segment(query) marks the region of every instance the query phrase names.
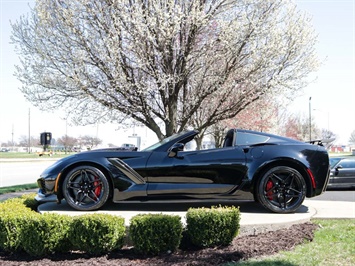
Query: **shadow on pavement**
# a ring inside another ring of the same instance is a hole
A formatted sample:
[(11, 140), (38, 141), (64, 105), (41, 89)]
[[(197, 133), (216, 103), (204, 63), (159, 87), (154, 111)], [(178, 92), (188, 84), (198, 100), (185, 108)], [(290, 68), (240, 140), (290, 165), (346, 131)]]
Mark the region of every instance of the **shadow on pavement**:
[[(130, 202), (114, 203), (110, 202), (105, 205), (99, 210), (109, 212), (131, 211), (140, 212), (185, 212), (190, 208), (210, 208), (214, 206), (233, 206), (238, 207), (242, 213), (259, 214), (273, 214), (273, 212), (268, 211), (260, 204), (253, 201), (232, 201), (223, 201), (215, 202), (211, 201), (197, 202), (156, 202), (152, 201), (140, 202)], [(79, 212), (72, 208), (63, 200), (61, 204), (52, 204), (53, 211), (57, 210), (64, 210), (67, 212), (74, 212), (72, 213)], [(302, 205), (296, 213), (308, 213), (309, 210), (307, 206)]]

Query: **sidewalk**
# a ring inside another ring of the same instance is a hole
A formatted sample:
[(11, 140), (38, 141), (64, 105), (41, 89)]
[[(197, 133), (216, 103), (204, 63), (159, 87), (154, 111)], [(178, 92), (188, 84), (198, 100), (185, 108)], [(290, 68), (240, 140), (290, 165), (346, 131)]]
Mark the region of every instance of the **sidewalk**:
[[(241, 224), (240, 235), (254, 235), (256, 234), (288, 227), (294, 224), (309, 222), (312, 218), (333, 219), (341, 219), (339, 218), (355, 219), (355, 206), (354, 202), (342, 201), (305, 200), (304, 203), (296, 213), (286, 214), (279, 214), (269, 212), (255, 202), (237, 202), (240, 208), (241, 216), (240, 226)], [(152, 213), (162, 213), (175, 215), (179, 215), (185, 224), (185, 219), (186, 211), (191, 204), (177, 203), (160, 203), (150, 202), (148, 203), (126, 202), (115, 204), (109, 204), (99, 211), (95, 211), (95, 213), (107, 213), (113, 215), (118, 215), (124, 217), (126, 225), (128, 226), (131, 218), (137, 214)], [(64, 214), (74, 216), (94, 212), (80, 212), (73, 209), (64, 201), (60, 204), (53, 202), (42, 203), (38, 208), (39, 213), (53, 213)], [(23, 192), (17, 192), (0, 195), (0, 201), (14, 197), (18, 197), (26, 193), (35, 193), (38, 189), (34, 189)]]
[(38, 192), (38, 188), (34, 189), (26, 190), (24, 191), (14, 192), (3, 194), (0, 195), (0, 202), (8, 199), (11, 198), (19, 197), (23, 195), (24, 194), (32, 193), (36, 193)]
[[(295, 213), (287, 214), (270, 213), (258, 204), (253, 202), (243, 202), (239, 203), (241, 215), (240, 227), (240, 235), (253, 235), (269, 231), (276, 230), (283, 228), (287, 228), (294, 224), (309, 222), (313, 218), (333, 219), (346, 218), (355, 219), (355, 205), (353, 202), (337, 201), (322, 201), (306, 200), (299, 210)], [(162, 213), (175, 215), (179, 215), (185, 224), (185, 220), (186, 210), (181, 210), (170, 204), (164, 207), (160, 207), (157, 203), (120, 203), (118, 204), (109, 204), (104, 208), (95, 212), (100, 213), (107, 213), (113, 215), (118, 215), (124, 217), (126, 225), (128, 226), (131, 218), (137, 214), (152, 213)], [(40, 205), (38, 209), (40, 213), (48, 213), (52, 212), (74, 216), (84, 214), (89, 212), (80, 212), (73, 209), (64, 201), (60, 204), (53, 202), (48, 202)]]

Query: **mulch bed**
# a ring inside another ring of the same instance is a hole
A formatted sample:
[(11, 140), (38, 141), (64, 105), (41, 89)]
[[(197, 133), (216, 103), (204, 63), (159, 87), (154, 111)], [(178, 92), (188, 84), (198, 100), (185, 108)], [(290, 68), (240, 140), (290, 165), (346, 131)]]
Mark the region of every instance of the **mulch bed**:
[(91, 256), (87, 254), (77, 252), (61, 254), (55, 254), (42, 258), (34, 258), (24, 253), (9, 254), (0, 251), (0, 265), (26, 266), (24, 265), (48, 266), (67, 265), (65, 266), (78, 265), (121, 265), (126, 266), (131, 265), (135, 266), (146, 265), (174, 265), (178, 266), (195, 265), (204, 265), (208, 266), (217, 265), (229, 262), (235, 262), (261, 256), (271, 255), (283, 250), (292, 250), (295, 246), (303, 243), (306, 241), (312, 241), (314, 236), (314, 231), (319, 227), (311, 223), (292, 225), (290, 228), (254, 235), (236, 237), (230, 245), (225, 247), (209, 248), (197, 250), (187, 250), (189, 251), (179, 250), (170, 254), (163, 254), (159, 256), (144, 256), (136, 254), (133, 248), (126, 247), (121, 250), (100, 256)]

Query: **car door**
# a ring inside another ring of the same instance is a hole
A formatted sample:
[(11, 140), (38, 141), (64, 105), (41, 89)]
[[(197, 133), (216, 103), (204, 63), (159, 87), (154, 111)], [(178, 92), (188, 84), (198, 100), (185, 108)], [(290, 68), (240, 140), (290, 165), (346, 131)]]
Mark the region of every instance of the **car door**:
[(347, 186), (352, 187), (350, 186), (355, 186), (355, 160), (345, 159), (344, 159), (339, 162), (335, 168), (332, 185), (333, 184), (336, 186)]
[(245, 154), (241, 148), (236, 147), (223, 148), (206, 150), (192, 151), (180, 151), (173, 157), (169, 157), (169, 152), (161, 153), (154, 153), (149, 159), (146, 168), (146, 173), (148, 185), (148, 195), (171, 195), (206, 196), (221, 195), (231, 193), (236, 190), (241, 183), (246, 173), (245, 158)]

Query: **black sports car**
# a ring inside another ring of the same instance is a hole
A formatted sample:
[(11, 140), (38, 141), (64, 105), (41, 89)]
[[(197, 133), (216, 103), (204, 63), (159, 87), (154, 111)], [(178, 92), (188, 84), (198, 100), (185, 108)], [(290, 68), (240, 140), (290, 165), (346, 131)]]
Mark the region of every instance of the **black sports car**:
[(226, 134), (223, 147), (204, 150), (186, 150), (190, 143), (199, 132), (194, 130), (182, 132), (167, 138), (141, 151), (126, 151), (111, 149), (94, 150), (77, 154), (61, 159), (45, 170), (38, 181), (40, 187), (37, 200), (43, 200), (47, 195), (56, 194), (59, 203), (63, 198), (74, 209), (86, 211), (100, 209), (107, 201), (120, 202), (126, 200), (133, 200), (210, 199), (230, 199), (237, 200), (254, 199), (270, 211), (282, 213), (294, 212), (300, 207), (305, 197), (313, 197), (321, 194), (327, 187), (329, 176), (329, 155), (323, 146), (306, 143), (274, 135), (254, 131), (231, 129)]

